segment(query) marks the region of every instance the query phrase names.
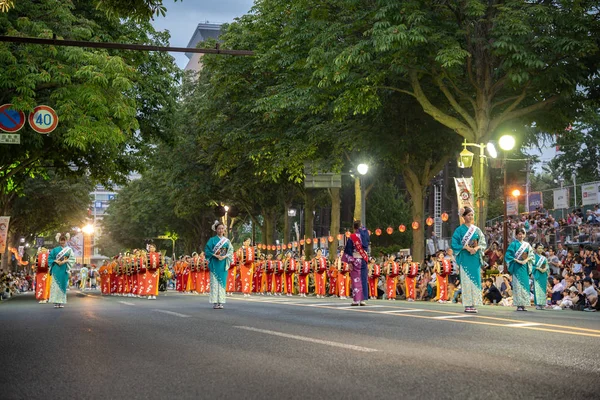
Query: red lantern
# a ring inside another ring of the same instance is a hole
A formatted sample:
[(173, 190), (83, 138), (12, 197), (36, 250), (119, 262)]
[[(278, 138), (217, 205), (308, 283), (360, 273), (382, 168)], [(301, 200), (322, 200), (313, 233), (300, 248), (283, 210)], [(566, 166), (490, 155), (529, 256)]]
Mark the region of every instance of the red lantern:
[(307, 238), (306, 240), (306, 244), (311, 244), (312, 242), (311, 238)]
[(290, 243), (288, 243), (287, 247), (289, 248), (287, 249), (292, 249), (292, 244)]
[(428, 226), (432, 226), (434, 222), (433, 218), (429, 217), (426, 219), (426, 223)]
[(333, 236), (329, 236), (328, 239), (329, 243), (332, 243), (334, 240)]
[(347, 231), (345, 234), (345, 235), (348, 239), (349, 237), (350, 239), (351, 233)]
[(406, 226), (404, 224), (400, 224), (398, 228), (400, 232), (405, 232), (406, 230)]
[(375, 231), (375, 235), (378, 236), (380, 236), (382, 232), (380, 228), (377, 228)]
[(298, 242), (296, 241), (294, 241), (293, 244), (294, 247), (298, 247)]
[(265, 251), (267, 247), (264, 243), (262, 246), (263, 251), (264, 249)]
[(391, 226), (386, 229), (387, 234), (391, 235), (393, 232), (393, 230)]
[(412, 229), (414, 230), (418, 230), (420, 226), (419, 222), (415, 221), (412, 224)]
[(320, 240), (321, 244), (325, 244), (326, 242), (326, 238), (324, 237), (323, 236)]
[(449, 215), (445, 212), (441, 214), (441, 218), (443, 222), (447, 222), (449, 218)]
[(276, 248), (278, 251), (281, 250), (281, 245), (277, 245)]
[(271, 245), (267, 245), (267, 250), (270, 251), (271, 251)]
[(300, 240), (300, 244), (302, 247), (305, 243), (305, 240), (303, 239)]
[(338, 240), (342, 240), (343, 236), (342, 234), (338, 234), (337, 236)]

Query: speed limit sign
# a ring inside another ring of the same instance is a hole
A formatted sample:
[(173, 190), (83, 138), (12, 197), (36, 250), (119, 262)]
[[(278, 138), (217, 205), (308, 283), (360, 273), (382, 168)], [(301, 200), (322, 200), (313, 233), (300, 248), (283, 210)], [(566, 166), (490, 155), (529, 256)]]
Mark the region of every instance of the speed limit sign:
[(29, 115), (29, 123), (32, 129), (38, 133), (47, 134), (53, 131), (57, 127), (58, 123), (58, 117), (55, 111), (51, 107), (43, 105), (39, 105)]

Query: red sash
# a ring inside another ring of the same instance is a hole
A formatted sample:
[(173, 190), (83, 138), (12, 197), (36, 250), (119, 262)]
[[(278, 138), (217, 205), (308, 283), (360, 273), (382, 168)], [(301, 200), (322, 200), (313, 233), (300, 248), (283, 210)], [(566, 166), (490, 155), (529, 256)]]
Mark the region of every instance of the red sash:
[(363, 249), (362, 244), (360, 239), (356, 233), (352, 233), (350, 237), (354, 245), (356, 251), (360, 254), (364, 261), (368, 263), (368, 256), (365, 250)]

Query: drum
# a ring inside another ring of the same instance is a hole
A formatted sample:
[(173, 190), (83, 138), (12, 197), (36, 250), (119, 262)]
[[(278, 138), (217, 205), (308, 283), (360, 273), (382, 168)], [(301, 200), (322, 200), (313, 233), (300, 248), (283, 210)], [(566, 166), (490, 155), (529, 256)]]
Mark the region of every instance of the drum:
[(282, 261), (275, 261), (275, 273), (278, 275), (280, 275), (284, 273), (284, 265)]
[(413, 278), (417, 276), (419, 272), (419, 264), (415, 262), (411, 262), (413, 263), (409, 263), (405, 264), (404, 269), (407, 276)]
[(301, 271), (300, 269), (300, 274), (303, 275), (307, 275), (309, 274), (311, 269), (310, 266), (310, 262), (308, 261), (303, 261)]
[(322, 273), (324, 273), (328, 268), (328, 260), (324, 257), (322, 257), (316, 260), (317, 264), (317, 272)]
[(49, 267), (48, 262), (48, 255), (47, 251), (42, 253), (38, 254), (36, 262), (37, 268), (37, 272), (47, 272)]
[(296, 272), (296, 260), (292, 258), (286, 261), (286, 270), (288, 273), (292, 273)]
[(388, 276), (393, 277), (397, 277), (400, 273), (400, 271), (399, 266), (397, 262), (393, 262), (388, 265), (389, 269), (389, 271)]
[(349, 263), (345, 262), (342, 262), (341, 271), (343, 273), (349, 273), (350, 271), (350, 267)]
[(161, 254), (157, 252), (150, 252), (148, 255), (148, 269), (153, 270), (160, 268), (161, 264)]
[(266, 271), (268, 274), (272, 274), (274, 271), (274, 262), (272, 260), (268, 260), (266, 263)]
[(376, 263), (373, 267), (372, 277), (377, 278), (381, 276), (381, 266), (377, 264)]
[(452, 274), (453, 266), (452, 268), (452, 263), (448, 260), (444, 259), (441, 263), (439, 272), (441, 276), (447, 276)]

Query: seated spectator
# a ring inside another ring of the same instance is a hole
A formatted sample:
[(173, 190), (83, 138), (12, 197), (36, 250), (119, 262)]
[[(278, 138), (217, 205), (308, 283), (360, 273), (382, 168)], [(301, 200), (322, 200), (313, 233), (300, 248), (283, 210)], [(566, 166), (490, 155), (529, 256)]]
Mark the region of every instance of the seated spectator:
[(488, 305), (491, 304), (497, 304), (502, 301), (502, 296), (500, 292), (493, 282), (492, 278), (488, 278), (484, 280), (483, 296), (484, 304)]
[(594, 288), (592, 280), (588, 277), (583, 280), (583, 294), (587, 303), (587, 307), (583, 311), (590, 311), (595, 312), (598, 301), (598, 294), (595, 288)]
[(553, 276), (553, 286), (552, 290), (551, 299), (552, 304), (556, 304), (560, 301), (562, 300), (562, 294), (565, 290), (565, 287), (561, 282), (557, 276)]
[(505, 298), (512, 297), (512, 283), (510, 274), (506, 274), (502, 276), (503, 281), (501, 285), (500, 290), (502, 297)]

